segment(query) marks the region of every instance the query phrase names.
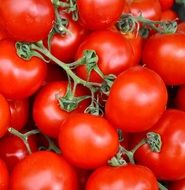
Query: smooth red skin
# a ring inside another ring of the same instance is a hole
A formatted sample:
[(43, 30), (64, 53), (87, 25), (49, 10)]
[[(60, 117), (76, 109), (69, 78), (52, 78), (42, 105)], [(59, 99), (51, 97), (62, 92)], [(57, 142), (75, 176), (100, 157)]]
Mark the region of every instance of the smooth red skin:
[[(122, 35), (117, 33), (118, 32), (106, 31), (96, 31), (87, 37), (85, 41), (80, 45), (77, 51), (76, 58), (77, 59), (81, 57), (82, 57), (84, 49), (85, 50), (95, 50), (97, 54), (99, 59), (97, 63), (100, 69), (105, 75), (112, 74), (117, 75), (128, 68), (136, 64), (133, 59), (132, 56), (134, 54), (131, 46), (126, 38)], [(88, 73), (85, 65), (81, 66), (76, 69), (76, 74), (85, 80), (87, 80), (87, 77)], [(94, 71), (92, 71), (89, 80), (95, 82), (102, 82), (102, 78)]]
[(185, 97), (184, 99), (185, 95), (185, 85), (183, 85), (179, 87), (177, 91), (177, 93), (174, 100), (175, 104), (175, 106), (179, 109), (183, 111), (185, 111)]
[(94, 171), (92, 174), (89, 178), (86, 185), (86, 190), (121, 190), (125, 189), (134, 190), (158, 190), (157, 180), (153, 173), (147, 168), (143, 166), (135, 165), (125, 165), (127, 166), (113, 167), (109, 166), (103, 167), (101, 167)]
[(175, 2), (174, 0), (159, 0), (159, 1), (161, 5), (162, 10), (164, 11), (170, 9), (171, 9)]
[[(58, 95), (62, 97), (66, 94), (67, 85), (67, 81), (59, 81), (57, 82), (53, 82), (49, 83), (39, 92), (34, 101), (33, 110), (33, 118), (36, 125), (41, 131), (43, 133), (51, 137), (57, 138), (59, 133), (60, 126), (69, 115), (71, 112), (69, 113), (61, 108), (60, 107), (59, 103), (56, 97), (56, 95)], [(87, 104), (87, 101), (84, 101), (79, 104), (79, 107), (75, 110), (72, 112), (83, 112), (87, 106), (89, 102)], [(80, 86), (78, 86), (76, 93), (77, 96), (87, 95), (85, 89)]]
[(143, 51), (142, 60), (143, 64), (150, 68), (156, 72), (160, 75), (167, 85), (179, 85), (185, 83), (185, 61), (184, 63), (185, 57), (185, 42), (184, 44), (185, 38), (185, 34), (176, 33), (174, 34), (168, 34), (160, 35), (162, 34), (157, 34), (148, 39), (145, 44)]
[[(25, 158), (25, 157), (29, 155), (28, 151), (25, 145), (22, 140), (18, 137), (12, 135), (8, 135), (0, 139), (0, 158), (3, 159), (6, 164), (9, 171), (11, 172), (15, 165)], [(32, 152), (38, 151), (37, 150), (37, 144), (34, 137), (32, 136), (30, 136), (29, 139), (29, 144)]]
[(179, 33), (185, 33), (185, 22), (180, 22), (182, 23), (178, 24), (177, 31)]
[(47, 71), (47, 67), (45, 62), (44, 62), (40, 59), (36, 57), (31, 58), (31, 60), (27, 61), (24, 60), (18, 57), (16, 53), (15, 44), (14, 42), (8, 40), (4, 40), (0, 42), (0, 77), (0, 91), (6, 98), (13, 99), (22, 99), (32, 95), (41, 85), (45, 78), (46, 73)]
[(0, 138), (6, 134), (7, 130), (10, 125), (10, 118), (11, 120), (10, 110), (7, 100), (5, 99), (3, 95), (0, 94), (0, 119), (1, 117), (0, 122)]
[[(179, 180), (185, 178), (185, 166), (184, 162), (185, 158), (185, 150), (184, 146), (185, 140), (185, 114), (183, 111), (177, 110), (166, 110), (160, 119), (154, 126), (150, 131), (160, 134), (162, 142), (162, 148), (159, 154), (151, 151), (147, 144), (144, 145), (136, 151), (135, 155), (135, 159), (137, 163), (145, 166), (151, 169), (154, 173), (157, 178), (161, 180), (165, 180), (169, 181), (174, 180)], [(133, 140), (134, 142), (134, 137)]]
[(77, 167), (87, 169), (93, 169), (101, 166), (106, 165), (108, 160), (117, 153), (119, 144), (118, 139), (118, 135), (115, 129), (109, 124), (107, 120), (101, 117), (87, 114), (79, 113), (71, 114), (61, 127), (59, 135), (59, 145), (62, 152), (64, 156), (68, 161)]
[(50, 0), (7, 0), (5, 1), (1, 1), (0, 4), (0, 14), (4, 28), (6, 29), (11, 37), (17, 41), (35, 42), (46, 38), (52, 28), (54, 21), (55, 16), (54, 15), (54, 9), (52, 4)]
[(17, 130), (19, 130), (23, 129), (23, 128), (27, 122), (28, 121), (29, 113), (29, 100), (27, 99), (23, 99), (21, 100), (8, 100), (9, 105), (11, 114), (10, 125), (12, 127)]
[(185, 190), (185, 177), (184, 179), (177, 181), (171, 182), (169, 185), (168, 189), (171, 190)]
[(161, 16), (161, 6), (159, 2), (159, 0), (128, 0), (128, 7), (130, 11), (133, 15), (138, 16), (142, 14), (143, 17), (151, 20), (160, 20)]
[(8, 190), (9, 179), (8, 172), (7, 168), (3, 160), (0, 159), (0, 189), (3, 190)]
[(101, 1), (97, 0), (77, 0), (77, 5), (80, 21), (85, 28), (92, 30), (96, 30), (103, 29), (107, 28), (116, 22), (119, 18), (120, 17), (125, 4), (125, 0), (105, 0)]
[(178, 16), (176, 12), (170, 9), (168, 10), (166, 10), (162, 12), (161, 19), (163, 21), (168, 20), (175, 21), (173, 20), (178, 19)]
[(77, 178), (76, 174), (74, 170), (62, 157), (57, 155), (56, 153), (44, 151), (38, 151), (28, 156), (23, 160), (17, 164), (12, 173), (10, 179), (10, 184), (11, 190), (51, 190), (58, 189), (63, 190), (61, 189), (70, 190), (78, 190)]
[[(4, 29), (0, 28), (0, 41), (4, 39), (7, 39), (8, 37)], [(0, 25), (0, 27), (1, 27), (1, 26)]]
[(58, 34), (56, 33), (51, 40), (51, 53), (60, 60), (66, 63), (68, 63), (74, 61), (76, 52), (78, 47), (87, 34), (86, 30), (82, 27), (76, 22), (74, 22), (68, 15), (68, 17), (63, 15), (62, 17), (67, 18), (69, 23), (67, 27), (67, 29), (69, 33), (64, 34), (66, 35)]
[(135, 66), (120, 74), (112, 85), (108, 99), (105, 106), (105, 114), (107, 119), (114, 125), (121, 129), (125, 132), (137, 132), (144, 131), (152, 127), (157, 121), (165, 110), (167, 102), (167, 91), (164, 83), (160, 77), (156, 73), (151, 70), (144, 67), (139, 66)]

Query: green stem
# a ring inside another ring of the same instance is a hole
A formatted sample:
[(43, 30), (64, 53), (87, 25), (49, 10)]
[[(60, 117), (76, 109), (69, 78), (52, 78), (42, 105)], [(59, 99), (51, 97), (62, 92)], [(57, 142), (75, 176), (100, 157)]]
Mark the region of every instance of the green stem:
[[(43, 47), (40, 47), (40, 44), (39, 46), (35, 44), (32, 44), (31, 47), (32, 49), (40, 52), (60, 66), (63, 70), (65, 70), (68, 75), (78, 84), (81, 84), (89, 88), (92, 88), (94, 86), (100, 87), (101, 85), (100, 83), (90, 82), (88, 82), (82, 79), (75, 74), (70, 68), (67, 64), (61, 61), (55, 57), (49, 52), (47, 48)], [(73, 63), (74, 65), (74, 63), (78, 64), (82, 62), (83, 60), (84, 62), (84, 57), (82, 57), (82, 58)]]
[(34, 135), (40, 133), (39, 130), (34, 130), (27, 132), (23, 134), (16, 130), (17, 129), (12, 128), (8, 128), (8, 131), (12, 134), (18, 137), (22, 140), (25, 145), (27, 149), (29, 154), (33, 154), (32, 153), (28, 140), (29, 136)]
[(160, 190), (167, 190), (169, 189), (164, 186), (159, 182), (158, 181), (158, 186)]

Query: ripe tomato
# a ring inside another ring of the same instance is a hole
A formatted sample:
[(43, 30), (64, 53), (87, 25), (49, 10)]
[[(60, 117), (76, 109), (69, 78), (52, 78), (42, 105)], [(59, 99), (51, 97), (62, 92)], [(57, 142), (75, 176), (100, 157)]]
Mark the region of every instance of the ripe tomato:
[(159, 1), (161, 5), (161, 7), (163, 11), (168, 9), (172, 8), (172, 7), (174, 4), (175, 3), (174, 0), (159, 0)]
[(24, 60), (18, 57), (16, 53), (15, 44), (14, 42), (7, 40), (2, 40), (4, 41), (0, 41), (0, 85), (0, 91), (6, 98), (15, 99), (20, 99), (25, 98), (33, 94), (41, 85), (45, 77), (47, 68), (46, 63), (43, 62), (43, 61), (36, 57), (31, 58), (31, 60), (27, 61)]
[[(0, 158), (3, 159), (6, 164), (9, 171), (11, 172), (15, 165), (22, 160), (27, 156), (29, 155), (28, 151), (25, 145), (22, 140), (18, 137), (13, 135), (9, 135), (0, 139)], [(37, 150), (37, 146), (36, 141), (34, 137), (35, 136), (30, 136), (29, 139), (29, 144), (32, 152), (38, 151)]]
[(28, 120), (29, 114), (29, 101), (28, 99), (16, 100), (11, 100), (9, 99), (8, 101), (10, 109), (11, 114), (10, 125), (12, 127), (17, 130), (21, 130), (24, 127)]
[(171, 190), (184, 190), (185, 188), (185, 177), (184, 179), (176, 181), (171, 182), (168, 189)]
[(157, 34), (148, 39), (145, 44), (143, 51), (143, 55), (142, 57), (143, 63), (156, 72), (161, 76), (167, 85), (179, 85), (185, 83), (185, 61), (184, 63), (185, 57), (185, 34), (176, 33), (174, 34)]
[(128, 8), (133, 15), (137, 16), (141, 15), (145, 18), (152, 20), (160, 20), (161, 16), (161, 7), (159, 1), (160, 0), (127, 0)]
[(45, 190), (43, 189), (52, 190), (56, 189), (59, 190), (63, 190), (61, 189), (70, 190), (78, 190), (77, 178), (76, 174), (74, 170), (63, 158), (52, 152), (42, 151), (38, 151), (28, 156), (23, 160), (17, 164), (12, 173), (10, 179), (10, 184), (11, 190)]
[(4, 97), (4, 95), (3, 97), (0, 93), (0, 119), (1, 117), (0, 124), (0, 138), (5, 135), (10, 124), (10, 118), (11, 120), (10, 116), (11, 118), (10, 113), (10, 109), (8, 103)]
[(6, 166), (4, 162), (2, 162), (4, 161), (0, 159), (0, 172), (1, 170), (0, 175), (0, 189), (3, 190), (8, 190), (8, 184), (9, 180), (8, 171)]
[(185, 33), (185, 22), (180, 22), (182, 23), (178, 24), (177, 31), (179, 33)]
[(110, 94), (107, 101), (105, 106), (105, 110), (106, 118), (112, 123), (125, 132), (135, 132), (144, 131), (152, 127), (157, 121), (165, 110), (167, 102), (167, 91), (164, 83), (160, 77), (156, 73), (151, 70), (144, 67), (139, 66), (135, 66), (127, 70), (119, 75), (115, 81), (110, 91)]
[(108, 166), (104, 167), (101, 167), (94, 171), (89, 178), (86, 185), (86, 190), (103, 190), (107, 189), (112, 190), (128, 190), (126, 189), (133, 190), (158, 190), (157, 180), (152, 171), (147, 168), (143, 166), (135, 165), (125, 165), (127, 166), (116, 167), (112, 167)]
[(178, 16), (176, 12), (170, 9), (169, 10), (163, 11), (161, 16), (161, 20), (164, 21), (168, 20), (175, 21), (173, 20), (178, 19)]
[(6, 33), (4, 29), (0, 28), (0, 41), (4, 39), (7, 39), (8, 38)]
[(69, 21), (68, 22), (67, 28), (68, 32), (64, 34), (54, 34), (54, 35), (51, 40), (51, 53), (60, 60), (68, 63), (74, 61), (75, 57), (75, 54), (78, 47), (86, 35), (86, 30), (79, 25), (79, 23), (73, 21), (69, 16), (63, 15), (61, 16)]
[[(86, 50), (90, 49), (95, 50), (99, 58), (98, 65), (100, 69), (104, 74), (105, 75), (112, 74), (117, 75), (128, 68), (139, 63), (135, 63), (133, 58), (131, 57), (134, 53), (132, 49), (132, 47), (127, 39), (122, 35), (117, 33), (118, 32), (106, 31), (96, 31), (87, 37), (85, 41), (79, 46), (77, 53), (77, 59), (81, 57), (82, 57), (84, 49), (85, 50)], [(76, 69), (77, 75), (86, 80), (87, 80), (87, 77), (88, 73), (85, 65), (82, 65)], [(90, 77), (90, 81), (97, 82), (101, 82), (102, 78), (94, 71), (92, 71)]]
[[(56, 96), (58, 96), (63, 97), (66, 93), (66, 91), (68, 83), (67, 81), (59, 81), (57, 82), (53, 82), (49, 83), (39, 92), (34, 101), (33, 110), (33, 117), (36, 125), (41, 131), (43, 133), (51, 137), (53, 137), (57, 138), (59, 133), (59, 129), (62, 122), (68, 117), (69, 113), (61, 108), (58, 100)], [(79, 104), (79, 107), (75, 110), (72, 112), (83, 112), (87, 106), (88, 101), (84, 101)], [(87, 95), (86, 92), (82, 86), (77, 86), (76, 96), (77, 95), (78, 96)]]
[(185, 97), (184, 99), (185, 95), (185, 85), (183, 85), (178, 88), (176, 96), (174, 102), (175, 100), (175, 104), (177, 108), (183, 111), (185, 111)]
[(87, 114), (79, 113), (71, 114), (61, 127), (59, 135), (59, 145), (63, 154), (67, 159), (71, 163), (77, 167), (87, 169), (93, 169), (106, 164), (109, 159), (117, 153), (119, 144), (118, 139), (118, 135), (115, 129), (109, 124), (107, 120), (99, 116), (95, 116)]
[(121, 15), (123, 8), (125, 4), (125, 0), (105, 0), (101, 1), (97, 0), (77, 0), (77, 6), (80, 19), (81, 22), (84, 27), (91, 30), (104, 29), (110, 26), (116, 22), (119, 18)]
[(0, 16), (4, 27), (8, 32), (11, 37), (17, 41), (35, 42), (43, 39), (46, 38), (52, 27), (54, 20), (54, 9), (52, 4), (50, 0), (17, 0), (7, 0), (5, 1), (1, 1), (0, 6)]
[(137, 163), (145, 166), (151, 169), (159, 180), (179, 180), (185, 178), (185, 166), (184, 162), (185, 158), (185, 146), (184, 148), (185, 140), (185, 112), (177, 110), (166, 110), (160, 119), (153, 127), (150, 131), (160, 134), (162, 142), (162, 147), (160, 153), (152, 152), (147, 144), (144, 145), (137, 150), (135, 154), (135, 158)]

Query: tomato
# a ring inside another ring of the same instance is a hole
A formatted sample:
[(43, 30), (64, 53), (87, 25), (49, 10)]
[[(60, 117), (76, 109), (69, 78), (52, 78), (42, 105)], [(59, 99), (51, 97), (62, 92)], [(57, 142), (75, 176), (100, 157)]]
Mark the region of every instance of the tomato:
[(67, 63), (74, 61), (76, 51), (78, 47), (86, 35), (86, 30), (79, 25), (79, 23), (73, 21), (69, 16), (63, 15), (62, 16), (62, 17), (67, 19), (68, 21), (67, 29), (68, 31), (64, 34), (54, 34), (54, 35), (51, 40), (51, 53), (60, 60)]
[(0, 138), (5, 135), (10, 124), (10, 120), (11, 118), (10, 113), (10, 109), (7, 101), (0, 93), (0, 119), (1, 117), (0, 124)]
[(107, 189), (112, 190), (121, 190), (125, 189), (136, 190), (158, 190), (157, 180), (153, 173), (147, 168), (143, 166), (135, 165), (125, 165), (127, 166), (116, 167), (112, 167), (108, 166), (99, 168), (92, 173), (87, 182), (86, 189), (87, 190), (103, 190)]
[(107, 120), (99, 116), (90, 115), (90, 114), (77, 113), (75, 114), (71, 114), (60, 128), (59, 139), (59, 145), (64, 156), (71, 163), (77, 167), (87, 169), (93, 169), (106, 164), (109, 159), (117, 153), (119, 144), (118, 139), (118, 135), (115, 129), (109, 124)]
[(172, 7), (174, 4), (175, 3), (174, 0), (159, 0), (159, 1), (161, 5), (161, 7), (163, 11), (168, 9), (172, 8)]
[[(13, 171), (12, 170), (16, 164), (25, 158), (25, 157), (29, 155), (28, 151), (25, 145), (22, 140), (18, 137), (13, 135), (8, 135), (0, 139), (0, 158), (4, 160), (6, 164), (9, 171)], [(38, 151), (37, 150), (37, 144), (35, 139), (34, 136), (30, 136), (29, 139), (29, 144), (32, 152)]]
[(185, 177), (184, 179), (177, 181), (175, 181), (171, 182), (168, 189), (171, 190), (184, 190), (185, 188)]
[(11, 117), (10, 126), (17, 130), (21, 130), (24, 127), (28, 120), (29, 114), (29, 100), (27, 99), (23, 99), (21, 100), (8, 100), (9, 105), (10, 107)]
[(170, 10), (163, 11), (162, 13), (161, 20), (163, 21), (168, 20), (175, 21), (173, 20), (178, 19), (178, 16), (176, 12), (172, 10), (168, 9)]
[(7, 39), (8, 37), (4, 29), (0, 28), (0, 41), (4, 39)]
[[(67, 118), (70, 113), (64, 110), (60, 106), (57, 96), (63, 97), (66, 93), (68, 82), (64, 81), (59, 81), (57, 82), (53, 82), (49, 83), (39, 92), (34, 101), (33, 110), (33, 117), (36, 125), (41, 131), (43, 133), (51, 137), (58, 137), (60, 126), (63, 121)], [(72, 112), (83, 112), (87, 106), (88, 102), (89, 101), (84, 101), (79, 104), (79, 105), (77, 109)], [(78, 96), (87, 95), (85, 89), (81, 86), (77, 86), (76, 96)]]
[(15, 44), (14, 42), (7, 40), (2, 40), (4, 41), (0, 41), (0, 85), (0, 91), (6, 98), (15, 99), (20, 99), (25, 98), (33, 94), (41, 85), (45, 77), (47, 69), (46, 63), (44, 62), (40, 59), (36, 57), (31, 58), (31, 60), (27, 61), (24, 60), (18, 57), (16, 53)]
[[(82, 57), (84, 49), (85, 50), (86, 50), (90, 49), (95, 50), (98, 56), (99, 60), (97, 64), (104, 75), (112, 74), (117, 75), (128, 68), (138, 63), (139, 62), (135, 63), (133, 58), (132, 57), (134, 54), (132, 47), (127, 39), (122, 35), (117, 33), (118, 32), (106, 31), (96, 31), (87, 37), (85, 41), (79, 46), (77, 53), (77, 59), (81, 57)], [(86, 80), (87, 80), (88, 73), (85, 65), (82, 65), (76, 69), (77, 75)], [(92, 71), (90, 77), (90, 81), (97, 82), (101, 82), (102, 78), (94, 71)]]
[(161, 7), (159, 1), (160, 0), (127, 0), (128, 7), (130, 11), (134, 16), (138, 16), (141, 15), (145, 18), (152, 20), (160, 20), (161, 16)]
[(12, 173), (10, 179), (10, 184), (11, 190), (45, 190), (43, 189), (52, 190), (56, 189), (60, 190), (62, 189), (69, 190), (78, 190), (77, 177), (74, 170), (63, 158), (52, 152), (42, 151), (38, 151), (28, 156), (23, 160), (17, 164)]
[(185, 33), (185, 22), (180, 22), (182, 23), (178, 24), (177, 31), (179, 33)]
[(143, 51), (142, 59), (143, 63), (156, 72), (161, 76), (167, 85), (179, 85), (185, 83), (185, 61), (184, 63), (185, 55), (185, 35), (183, 34), (175, 33), (177, 34), (157, 34), (148, 39), (145, 44)]
[(11, 37), (17, 41), (35, 42), (43, 39), (47, 37), (48, 34), (52, 28), (54, 21), (54, 9), (52, 4), (50, 0), (17, 0), (8, 0), (4, 1), (1, 1), (0, 6), (0, 15), (4, 27), (8, 32)]
[(157, 121), (160, 117), (164, 111), (167, 103), (167, 91), (164, 83), (160, 77), (156, 73), (151, 70), (144, 67), (139, 66), (135, 66), (127, 70), (119, 75), (115, 81), (110, 91), (110, 94), (106, 103), (105, 108), (105, 114), (107, 119), (112, 123), (125, 132), (135, 132), (144, 131), (152, 127)]
[(145, 166), (151, 169), (159, 180), (179, 180), (185, 178), (185, 166), (184, 162), (185, 158), (185, 146), (184, 148), (185, 140), (185, 112), (177, 110), (166, 110), (160, 119), (153, 127), (150, 131), (157, 133), (161, 136), (162, 143), (162, 147), (160, 153), (152, 152), (147, 144), (144, 145), (137, 150), (135, 155), (135, 159), (137, 163)]
[(101, 1), (97, 0), (77, 0), (77, 6), (80, 19), (80, 21), (85, 28), (93, 30), (102, 29), (104, 29), (110, 26), (116, 22), (119, 18), (121, 15), (123, 8), (125, 4), (125, 0), (105, 0)]
[(181, 110), (184, 111), (185, 111), (185, 98), (184, 100), (185, 94), (185, 85), (183, 85), (179, 87), (177, 91), (177, 93), (174, 100), (175, 102), (176, 107)]
[(8, 171), (6, 166), (4, 162), (2, 162), (4, 161), (0, 159), (0, 172), (1, 170), (0, 175), (0, 189), (3, 190), (8, 190), (8, 184), (9, 180)]

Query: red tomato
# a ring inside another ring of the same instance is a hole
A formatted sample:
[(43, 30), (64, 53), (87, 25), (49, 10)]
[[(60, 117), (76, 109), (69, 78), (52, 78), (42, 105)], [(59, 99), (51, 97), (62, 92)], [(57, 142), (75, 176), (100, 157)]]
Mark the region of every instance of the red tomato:
[[(0, 158), (4, 160), (6, 164), (9, 171), (13, 171), (12, 170), (16, 164), (22, 160), (27, 156), (29, 155), (28, 151), (25, 145), (22, 140), (18, 137), (13, 135), (9, 135), (0, 139)], [(30, 136), (29, 139), (29, 144), (32, 152), (38, 151), (37, 150), (37, 146), (36, 141), (34, 137), (35, 136)]]
[(52, 152), (43, 151), (39, 151), (34, 153), (29, 156), (28, 155), (25, 159), (18, 163), (14, 169), (10, 178), (10, 184), (11, 190), (47, 190), (55, 190), (53, 189), (62, 190), (62, 189), (69, 190), (78, 190), (77, 178), (76, 174), (74, 170), (63, 158)]
[(106, 164), (109, 159), (117, 153), (119, 144), (118, 139), (118, 135), (115, 129), (109, 124), (107, 120), (99, 116), (95, 116), (87, 114), (79, 113), (71, 114), (61, 127), (59, 135), (59, 145), (64, 156), (71, 163), (77, 167), (87, 169), (93, 169)]
[(161, 5), (161, 7), (163, 11), (168, 9), (172, 8), (172, 7), (174, 4), (175, 3), (174, 0), (159, 0), (159, 1)]
[(41, 85), (45, 77), (47, 68), (46, 63), (45, 63), (40, 59), (36, 57), (31, 58), (31, 60), (27, 61), (24, 60), (18, 57), (16, 53), (15, 44), (14, 42), (6, 40), (2, 40), (4, 41), (0, 41), (0, 66), (1, 64), (0, 71), (0, 91), (6, 98), (15, 99), (21, 99), (29, 96), (33, 94)]
[(171, 190), (184, 190), (185, 188), (185, 177), (184, 179), (177, 181), (175, 181), (171, 182), (168, 189)]
[[(34, 101), (33, 110), (33, 117), (36, 125), (41, 131), (43, 133), (51, 137), (53, 137), (57, 138), (58, 136), (61, 123), (67, 118), (70, 113), (64, 110), (60, 107), (59, 102), (56, 96), (58, 96), (63, 97), (66, 93), (66, 91), (68, 83), (66, 81), (62, 81), (60, 82), (53, 82), (49, 83), (39, 92)], [(72, 112), (83, 112), (87, 106), (87, 101), (84, 101), (79, 104), (79, 107), (75, 110)], [(86, 92), (82, 86), (78, 86), (77, 88), (76, 95), (79, 96), (86, 95)]]
[(10, 107), (11, 117), (10, 126), (17, 130), (21, 130), (24, 127), (28, 120), (29, 114), (29, 100), (27, 99), (23, 99), (21, 100), (8, 100), (9, 105)]
[(4, 162), (2, 162), (4, 161), (0, 159), (0, 172), (1, 170), (0, 175), (0, 189), (3, 190), (8, 190), (8, 184), (9, 180), (8, 171), (6, 166)]
[(137, 163), (145, 166), (151, 169), (154, 173), (157, 178), (161, 180), (179, 180), (185, 178), (185, 166), (184, 162), (185, 158), (185, 146), (184, 148), (185, 140), (185, 112), (177, 110), (167, 110), (162, 116), (160, 119), (154, 126), (150, 131), (160, 134), (162, 142), (162, 148), (160, 152), (159, 153), (155, 152), (152, 152), (147, 144), (144, 145), (137, 150), (135, 156)]
[(8, 31), (9, 35), (17, 41), (35, 42), (43, 39), (46, 38), (51, 29), (54, 22), (54, 9), (52, 4), (50, 0), (17, 0), (8, 0), (4, 1), (1, 1), (0, 6), (0, 17), (1, 17), (4, 28)]
[(127, 0), (128, 6), (128, 7), (130, 11), (133, 15), (138, 16), (142, 14), (143, 17), (151, 20), (160, 20), (161, 16), (161, 7), (159, 1), (160, 0)]
[(127, 166), (116, 167), (112, 167), (108, 166), (99, 168), (92, 173), (87, 182), (86, 189), (87, 190), (103, 190), (107, 189), (112, 190), (137, 190), (158, 190), (157, 180), (153, 173), (147, 168), (143, 166), (135, 165), (125, 165)]
[(68, 33), (64, 34), (58, 34), (56, 33), (51, 40), (51, 53), (60, 60), (68, 63), (74, 61), (76, 51), (78, 47), (86, 35), (86, 30), (79, 25), (79, 23), (75, 22), (68, 16), (63, 15), (61, 16), (69, 20), (67, 21), (69, 22), (67, 26)]
[(104, 29), (110, 26), (116, 22), (119, 18), (121, 15), (123, 8), (125, 4), (125, 0), (105, 0), (101, 1), (97, 0), (77, 0), (77, 6), (80, 19), (81, 22), (84, 27), (88, 29), (95, 30), (100, 29)]
[[(84, 49), (85, 50), (86, 50), (90, 49), (95, 50), (99, 58), (98, 65), (100, 69), (104, 74), (105, 75), (112, 74), (117, 75), (128, 68), (136, 64), (139, 64), (134, 62), (135, 61), (132, 57), (134, 54), (132, 47), (127, 39), (122, 35), (117, 33), (118, 32), (106, 31), (99, 31), (93, 33), (87, 37), (85, 41), (79, 46), (77, 53), (77, 59), (81, 57), (82, 57)], [(87, 77), (88, 73), (85, 65), (84, 65), (82, 66), (81, 66), (76, 69), (77, 75), (86, 80), (87, 80)], [(97, 82), (101, 82), (102, 78), (94, 71), (92, 71), (90, 77), (90, 81)]]
[(185, 61), (184, 63), (185, 57), (185, 35), (183, 34), (175, 33), (177, 34), (157, 34), (148, 39), (145, 44), (142, 57), (143, 63), (156, 72), (161, 76), (167, 85), (179, 85), (185, 83)]
[(11, 118), (10, 113), (10, 109), (8, 103), (4, 97), (0, 94), (0, 119), (1, 117), (0, 122), (0, 138), (5, 135), (10, 124), (10, 118), (11, 120), (10, 116)]
[(175, 104), (177, 108), (183, 111), (185, 111), (185, 97), (184, 99), (185, 95), (185, 85), (183, 85), (179, 87), (177, 91), (177, 93), (175, 99)]
[(8, 38), (6, 32), (5, 33), (4, 29), (0, 28), (0, 41), (4, 39), (7, 39)]
[(164, 21), (169, 20), (173, 21), (179, 18), (178, 17), (178, 16), (176, 12), (170, 9), (162, 12), (161, 20)]
[(126, 132), (135, 132), (144, 131), (152, 127), (157, 121), (165, 110), (167, 102), (167, 91), (164, 83), (160, 77), (153, 71), (141, 66), (137, 66), (129, 69), (119, 75), (115, 81), (110, 91), (110, 94), (106, 103), (105, 111), (106, 117), (108, 120), (119, 128)]
[(177, 31), (179, 33), (185, 33), (185, 22), (180, 22), (182, 23), (178, 24)]

